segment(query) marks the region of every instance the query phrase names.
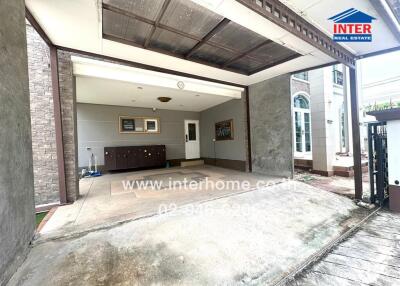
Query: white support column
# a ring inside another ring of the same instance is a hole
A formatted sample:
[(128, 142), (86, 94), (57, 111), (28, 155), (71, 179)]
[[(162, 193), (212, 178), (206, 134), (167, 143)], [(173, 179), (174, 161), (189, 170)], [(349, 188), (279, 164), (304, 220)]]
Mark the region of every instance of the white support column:
[(346, 152), (350, 154), (352, 154), (352, 139), (350, 135), (351, 133), (351, 109), (349, 108), (350, 104), (350, 97), (349, 72), (348, 68), (344, 65), (342, 65), (343, 69), (343, 78), (344, 80), (343, 85), (343, 89), (344, 115), (345, 121), (344, 125), (345, 131), (345, 144)]
[(312, 139), (313, 171), (325, 175), (333, 175), (333, 165), (335, 154), (335, 132), (334, 123), (332, 118), (333, 78), (332, 68), (330, 67), (309, 71), (310, 83), (310, 94), (312, 94), (311, 110), (312, 132)]

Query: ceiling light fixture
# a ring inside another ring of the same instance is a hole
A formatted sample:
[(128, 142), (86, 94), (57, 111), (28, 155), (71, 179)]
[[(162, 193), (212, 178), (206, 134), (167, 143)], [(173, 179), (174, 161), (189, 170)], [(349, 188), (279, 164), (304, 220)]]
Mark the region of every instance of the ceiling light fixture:
[(144, 87), (138, 86), (137, 89), (142, 90), (143, 88)]
[(177, 83), (177, 87), (182, 90), (183, 89), (185, 88), (185, 85), (183, 81), (178, 81)]
[(161, 102), (166, 103), (170, 101), (172, 99), (169, 97), (158, 97), (157, 99)]

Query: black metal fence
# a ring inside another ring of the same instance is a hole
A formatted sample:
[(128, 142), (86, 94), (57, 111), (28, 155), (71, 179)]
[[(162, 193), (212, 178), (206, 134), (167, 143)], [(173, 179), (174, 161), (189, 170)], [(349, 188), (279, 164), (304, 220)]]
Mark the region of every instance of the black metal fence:
[(369, 157), (370, 192), (371, 192), (370, 197), (371, 203), (376, 203), (382, 206), (384, 202), (388, 197), (388, 164), (387, 141), (386, 122), (377, 122), (375, 123), (369, 123), (368, 126)]

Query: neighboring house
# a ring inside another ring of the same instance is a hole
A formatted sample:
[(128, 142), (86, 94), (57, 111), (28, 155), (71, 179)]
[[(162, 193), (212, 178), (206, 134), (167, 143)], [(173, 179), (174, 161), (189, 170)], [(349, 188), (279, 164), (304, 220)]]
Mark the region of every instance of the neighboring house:
[(351, 120), (349, 107), (349, 101), (346, 91), (344, 87), (346, 82), (345, 78), (346, 74), (342, 65), (335, 65), (311, 71), (294, 74), (292, 78), (293, 116), (294, 144), (295, 164), (301, 167), (303, 166), (312, 168), (316, 172), (327, 175), (331, 175), (337, 160), (341, 160), (339, 155), (348, 155), (352, 153), (352, 148), (350, 132), (351, 128)]
[(382, 104), (391, 102), (395, 104), (400, 103), (400, 76), (396, 76), (389, 78), (369, 83), (362, 86), (362, 106), (367, 107), (371, 105), (372, 106), (376, 104)]
[(367, 147), (368, 136), (368, 132), (367, 127), (369, 122), (373, 122), (376, 121), (376, 117), (367, 115), (367, 112), (371, 110), (376, 108), (380, 109), (390, 105), (393, 107), (400, 107), (400, 76), (390, 77), (382, 80), (382, 79), (362, 85), (362, 93), (360, 107), (362, 108), (362, 112), (360, 112), (360, 121), (364, 127), (360, 129), (361, 133), (362, 143)]

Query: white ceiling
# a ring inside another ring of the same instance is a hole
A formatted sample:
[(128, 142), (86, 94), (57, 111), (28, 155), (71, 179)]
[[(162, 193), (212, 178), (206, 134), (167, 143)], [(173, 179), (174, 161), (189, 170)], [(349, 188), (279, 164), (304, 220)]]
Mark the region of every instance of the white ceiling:
[[(303, 54), (303, 56), (293, 60), (249, 76), (239, 74), (223, 70), (139, 48), (107, 40), (102, 39), (101, 0), (26, 0), (26, 5), (36, 19), (53, 42), (57, 45), (99, 54), (196, 75), (244, 85), (248, 85), (286, 73), (332, 62), (334, 60), (300, 39), (292, 35), (255, 12), (248, 9), (234, 0), (192, 0), (266, 37)], [(294, 10), (304, 14), (308, 19), (329, 33), (331, 25), (327, 19), (335, 14), (351, 7), (362, 10), (374, 16), (378, 16), (367, 0), (285, 0)], [(348, 46), (358, 55), (399, 45), (383, 21), (379, 20), (375, 26), (374, 43), (352, 44)]]
[[(233, 99), (232, 97), (175, 89), (156, 86), (146, 85), (129, 82), (113, 80), (101, 78), (78, 76), (76, 79), (76, 90), (77, 102), (82, 103), (113, 105), (163, 109), (192, 111), (199, 112), (214, 106)], [(161, 103), (156, 99), (161, 96), (172, 97), (171, 101), (167, 103)], [(142, 89), (138, 89), (139, 85)]]
[[(241, 98), (241, 95), (244, 90), (243, 88), (224, 84), (217, 83), (164, 73), (136, 68), (123, 65), (85, 58), (82, 57), (72, 56), (73, 68), (73, 72), (75, 76), (82, 76), (93, 77), (117, 80), (135, 83), (169, 88), (173, 89), (183, 89), (187, 91), (199, 92), (235, 98)], [(178, 87), (178, 83), (182, 83), (184, 85), (180, 88)]]
[[(136, 68), (113, 63), (73, 56), (72, 58), (73, 66), (73, 73), (76, 78), (77, 101), (81, 103), (104, 104), (109, 105), (141, 107), (176, 110), (194, 111), (198, 112), (233, 99), (241, 99), (244, 90), (243, 88), (195, 79)], [(156, 99), (159, 97), (169, 97), (173, 99), (167, 103), (163, 103)]]

